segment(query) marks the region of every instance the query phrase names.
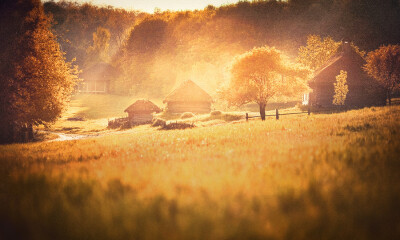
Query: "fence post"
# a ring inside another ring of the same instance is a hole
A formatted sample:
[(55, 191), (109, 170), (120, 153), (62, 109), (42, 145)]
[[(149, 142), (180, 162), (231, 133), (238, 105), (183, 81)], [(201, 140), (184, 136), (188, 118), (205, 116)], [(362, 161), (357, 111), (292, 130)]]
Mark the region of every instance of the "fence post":
[(309, 105), (308, 106), (308, 115), (310, 115), (311, 111), (311, 109)]
[(276, 111), (276, 120), (279, 120), (279, 112), (277, 108)]
[(246, 120), (248, 123), (248, 113), (246, 113)]

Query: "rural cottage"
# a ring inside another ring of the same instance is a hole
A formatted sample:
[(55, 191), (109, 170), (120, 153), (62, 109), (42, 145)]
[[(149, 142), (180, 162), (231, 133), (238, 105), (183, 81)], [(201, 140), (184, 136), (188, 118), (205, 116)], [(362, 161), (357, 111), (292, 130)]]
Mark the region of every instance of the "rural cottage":
[(332, 107), (333, 98), (335, 94), (334, 88), (334, 84), (336, 81), (336, 76), (339, 75), (341, 70), (347, 71), (347, 77), (348, 93), (345, 102), (345, 107), (360, 107), (378, 105), (383, 105), (386, 103), (384, 91), (378, 85), (376, 81), (368, 77), (363, 68), (365, 61), (352, 47), (349, 42), (343, 42), (341, 51), (335, 56), (324, 66), (318, 70), (310, 83), (312, 91), (310, 94), (303, 97), (303, 104), (310, 104), (316, 107)]
[(138, 100), (127, 108), (124, 112), (128, 112), (128, 119), (131, 124), (138, 124), (149, 123), (152, 121), (153, 117), (152, 113), (157, 113), (161, 112), (161, 109), (156, 105), (152, 102), (148, 100)]
[(177, 88), (168, 95), (163, 102), (167, 104), (167, 109), (169, 112), (176, 113), (190, 112), (195, 113), (209, 113), (211, 110), (211, 106), (212, 100), (211, 96), (192, 81), (189, 80), (184, 82)]

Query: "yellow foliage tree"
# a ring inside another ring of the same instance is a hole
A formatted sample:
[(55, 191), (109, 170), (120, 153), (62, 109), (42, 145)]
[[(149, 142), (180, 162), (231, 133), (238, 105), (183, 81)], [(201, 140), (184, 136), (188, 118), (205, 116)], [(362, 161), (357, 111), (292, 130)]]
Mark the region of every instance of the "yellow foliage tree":
[(336, 77), (336, 83), (334, 83), (334, 86), (335, 94), (333, 98), (333, 104), (335, 105), (344, 106), (348, 91), (347, 78), (347, 71), (345, 71), (341, 70), (339, 75), (337, 76)]
[(327, 62), (330, 58), (336, 54), (339, 47), (342, 43), (334, 41), (331, 37), (327, 37), (322, 39), (319, 35), (309, 35), (307, 39), (307, 45), (299, 48), (299, 52), (297, 61), (302, 64), (309, 67), (310, 69), (315, 70), (319, 68)]
[(85, 64), (87, 66), (91, 64), (91, 63), (102, 62), (100, 61), (108, 62), (109, 60), (109, 49), (110, 33), (108, 29), (100, 27), (98, 27), (96, 31), (96, 32), (93, 33), (93, 45), (88, 47), (87, 52), (87, 56)]
[(260, 108), (260, 113), (262, 120), (265, 120), (265, 109), (268, 102), (272, 97), (279, 96), (295, 96), (308, 90), (307, 81), (310, 75), (310, 69), (291, 63), (288, 58), (276, 48), (264, 47), (256, 48), (237, 57), (234, 62), (231, 71), (232, 76), (228, 87), (220, 91), (221, 97), (228, 101), (229, 105), (234, 105), (239, 106), (247, 103), (254, 102), (258, 104)]
[(366, 64), (363, 69), (372, 77), (377, 80), (380, 85), (385, 88), (389, 105), (391, 105), (391, 99), (392, 93), (395, 88), (400, 86), (400, 45), (390, 45), (386, 46), (383, 46), (376, 50), (369, 53), (367, 57)]

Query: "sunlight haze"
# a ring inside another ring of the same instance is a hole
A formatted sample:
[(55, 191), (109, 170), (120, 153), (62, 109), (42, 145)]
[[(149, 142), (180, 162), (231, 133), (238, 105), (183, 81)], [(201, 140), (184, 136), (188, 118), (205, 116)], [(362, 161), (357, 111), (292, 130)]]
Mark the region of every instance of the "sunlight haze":
[(154, 12), (154, 9), (157, 8), (161, 9), (162, 11), (167, 10), (179, 11), (180, 10), (187, 10), (202, 9), (211, 4), (217, 7), (225, 4), (236, 3), (238, 0), (116, 0), (112, 1), (106, 0), (93, 0), (89, 1), (85, 0), (76, 0), (81, 3), (88, 2), (98, 5), (110, 5), (115, 7), (128, 9), (131, 10), (139, 10), (151, 13)]

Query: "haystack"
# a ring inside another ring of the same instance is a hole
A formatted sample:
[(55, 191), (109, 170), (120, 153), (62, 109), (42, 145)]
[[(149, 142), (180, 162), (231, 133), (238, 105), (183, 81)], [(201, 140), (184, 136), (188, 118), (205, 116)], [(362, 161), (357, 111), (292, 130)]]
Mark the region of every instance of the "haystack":
[(134, 124), (141, 123), (139, 124), (146, 123), (151, 123), (153, 116), (152, 114), (161, 112), (161, 109), (156, 105), (152, 102), (148, 100), (138, 100), (127, 108), (124, 112), (128, 112), (128, 118), (131, 123)]
[(179, 87), (174, 90), (167, 96), (163, 102), (167, 104), (167, 108), (169, 112), (176, 113), (192, 112), (193, 113), (209, 113), (211, 110), (211, 104), (213, 101), (210, 95), (192, 81), (189, 80), (182, 83)]

